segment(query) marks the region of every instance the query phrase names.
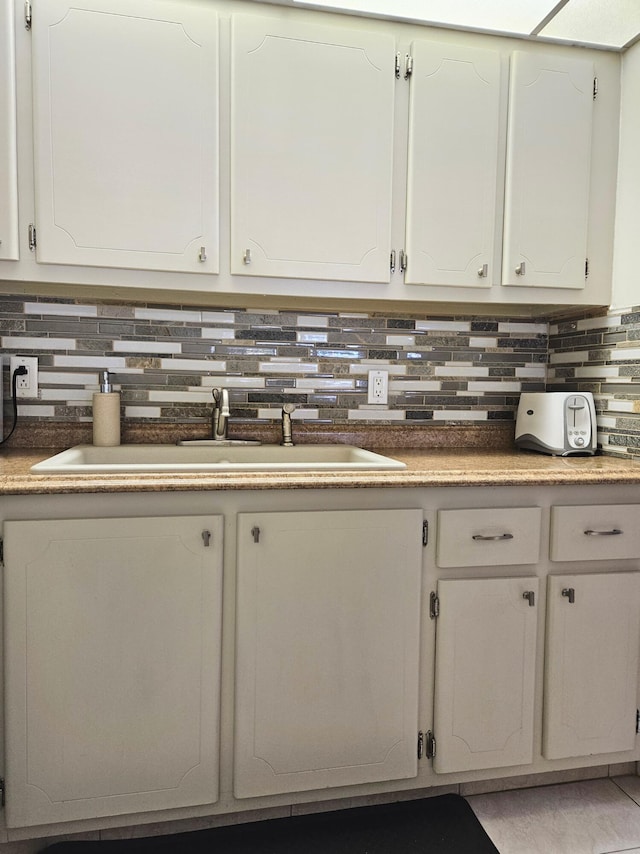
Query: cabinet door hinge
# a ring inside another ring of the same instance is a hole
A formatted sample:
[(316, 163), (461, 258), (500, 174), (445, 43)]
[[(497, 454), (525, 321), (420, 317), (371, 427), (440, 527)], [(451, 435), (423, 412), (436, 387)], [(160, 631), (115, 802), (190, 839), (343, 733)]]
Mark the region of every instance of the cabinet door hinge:
[(422, 544), (425, 548), (428, 544), (429, 536), (429, 524), (427, 520), (423, 520), (422, 529)]
[(0, 566), (4, 566), (4, 542), (2, 538), (0, 538)]
[(598, 88), (598, 78), (594, 76), (593, 85), (593, 100), (597, 99), (599, 89)]
[(34, 251), (37, 245), (36, 238), (36, 231), (35, 224), (31, 223), (28, 228), (28, 243), (30, 251)]
[(5, 782), (4, 778), (0, 778), (0, 806), (5, 806), (5, 793), (6, 791)]
[(585, 279), (587, 279), (589, 275), (589, 258), (585, 259)]
[(390, 254), (390, 272), (394, 274), (396, 267), (396, 251), (392, 250)]
[(396, 79), (400, 79), (401, 73), (401, 55), (398, 51), (395, 56), (395, 75)]
[(25, 0), (24, 7), (24, 12), (25, 26), (26, 30), (31, 30), (32, 22), (32, 8), (30, 0)]
[(636, 709), (636, 733), (640, 733), (640, 709)]
[(430, 608), (429, 613), (431, 619), (436, 619), (439, 615), (439, 598), (436, 592), (430, 592)]
[(434, 733), (431, 731), (427, 731), (425, 738), (425, 756), (429, 759), (433, 759), (436, 755), (436, 739)]
[(404, 79), (407, 80), (410, 78), (413, 72), (413, 57), (408, 54), (405, 57), (405, 70)]
[(417, 757), (419, 761), (423, 755), (424, 743), (424, 735), (422, 731), (419, 731), (417, 741)]
[(401, 250), (399, 254), (399, 264), (400, 272), (404, 273), (407, 269), (408, 257), (404, 250)]

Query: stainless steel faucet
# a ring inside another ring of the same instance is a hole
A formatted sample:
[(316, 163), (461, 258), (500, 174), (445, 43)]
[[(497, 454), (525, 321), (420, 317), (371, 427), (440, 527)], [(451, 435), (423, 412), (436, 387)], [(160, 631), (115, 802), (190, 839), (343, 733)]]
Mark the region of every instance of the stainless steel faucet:
[(205, 445), (219, 444), (227, 446), (244, 445), (261, 445), (260, 440), (252, 439), (230, 439), (228, 435), (230, 418), (229, 391), (225, 388), (212, 388), (213, 406), (211, 417), (211, 438), (201, 439), (190, 439), (178, 440), (177, 445)]
[(296, 408), (294, 404), (289, 403), (285, 403), (282, 408), (282, 440), (281, 445), (287, 447), (291, 447), (295, 445), (292, 438), (292, 427), (291, 414)]
[(228, 427), (230, 415), (228, 389), (213, 388), (212, 392), (214, 403), (214, 407), (212, 413), (212, 436), (215, 441), (226, 441), (228, 438)]

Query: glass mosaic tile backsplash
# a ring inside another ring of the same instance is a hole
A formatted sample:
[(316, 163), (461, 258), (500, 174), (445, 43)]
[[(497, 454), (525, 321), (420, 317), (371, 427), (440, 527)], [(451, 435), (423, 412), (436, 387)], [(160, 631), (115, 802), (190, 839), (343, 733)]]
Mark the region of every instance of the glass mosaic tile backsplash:
[[(561, 322), (491, 319), (461, 315), (447, 317), (393, 313), (343, 313), (201, 308), (91, 300), (58, 300), (33, 296), (0, 297), (0, 343), (6, 368), (10, 354), (38, 355), (40, 398), (20, 403), (18, 413), (24, 421), (91, 421), (91, 396), (98, 387), (99, 372), (108, 369), (121, 394), (123, 419), (132, 422), (208, 422), (214, 387), (226, 387), (230, 394), (232, 417), (240, 421), (268, 422), (279, 418), (283, 402), (295, 403), (294, 418), (313, 423), (495, 424), (513, 421), (521, 391), (593, 390), (598, 410), (598, 438), (604, 452), (640, 458), (640, 307), (563, 317)], [(367, 371), (378, 368), (389, 372), (389, 405), (367, 404)], [(9, 371), (4, 370), (5, 416), (10, 416)]]
[(578, 390), (593, 392), (598, 413), (598, 442), (604, 453), (640, 458), (640, 306), (592, 316), (578, 315), (574, 318), (550, 325), (549, 356), (547, 391)]
[[(548, 324), (515, 320), (494, 320), (464, 316), (430, 318), (425, 315), (234, 310), (93, 301), (0, 296), (0, 343), (6, 367), (9, 354), (38, 355), (40, 398), (19, 403), (21, 418), (66, 421), (91, 420), (91, 396), (98, 387), (99, 371), (110, 370), (115, 387), (121, 391), (123, 419), (134, 421), (178, 422), (203, 421), (210, 417), (213, 386), (228, 388), (233, 418), (243, 420), (279, 419), (282, 403), (295, 403), (294, 418), (311, 422), (440, 423), (473, 424), (512, 421), (520, 392), (545, 390), (548, 343)], [(372, 368), (389, 372), (389, 398), (387, 406), (367, 404), (367, 372)], [(8, 374), (5, 370), (5, 411), (8, 415)]]

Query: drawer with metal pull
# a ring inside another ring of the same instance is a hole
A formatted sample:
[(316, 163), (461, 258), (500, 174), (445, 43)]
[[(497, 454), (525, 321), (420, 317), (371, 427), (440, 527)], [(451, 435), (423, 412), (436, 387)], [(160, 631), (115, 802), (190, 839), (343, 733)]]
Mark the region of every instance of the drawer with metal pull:
[(534, 564), (538, 562), (540, 549), (541, 508), (537, 507), (509, 508), (442, 510), (438, 512), (436, 562), (439, 567), (459, 567)]
[(550, 549), (550, 560), (557, 561), (613, 560), (640, 557), (640, 504), (636, 505), (596, 505), (574, 506), (553, 506), (551, 512)]

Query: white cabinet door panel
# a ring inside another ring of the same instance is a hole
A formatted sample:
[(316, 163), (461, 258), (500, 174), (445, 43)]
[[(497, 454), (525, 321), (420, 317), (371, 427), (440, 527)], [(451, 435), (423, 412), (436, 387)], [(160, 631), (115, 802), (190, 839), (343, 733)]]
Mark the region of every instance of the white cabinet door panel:
[[(218, 794), (218, 768), (222, 553), (222, 522), (220, 516), (5, 522), (5, 648), (7, 763), (7, 824), (12, 827), (216, 802)], [(212, 534), (207, 548), (202, 531)]]
[(231, 149), (232, 232), (231, 237), (231, 271), (236, 274), (383, 282), (389, 282), (391, 179), (393, 159), (394, 40), (392, 36), (241, 16), (232, 16)]
[(14, 43), (13, 4), (10, 0), (0, 0), (0, 201), (0, 260), (17, 260), (19, 256), (18, 241), (17, 168), (16, 135), (15, 48)]
[(588, 60), (514, 51), (512, 58), (510, 87), (502, 283), (532, 287), (584, 288), (589, 198), (594, 76), (593, 63)]
[[(518, 578), (448, 579), (437, 582), (440, 610), (437, 625), (434, 727), (437, 743), (434, 770), (440, 773), (517, 765), (531, 762), (533, 757), (534, 694), (538, 603), (538, 579), (534, 577)], [(532, 604), (523, 596), (533, 592)]]
[(412, 44), (413, 70), (411, 78), (407, 217), (407, 246), (408, 262), (405, 283), (488, 287), (499, 279), (495, 256), (497, 201), (497, 172), (499, 152), (499, 113), (501, 90), (500, 52), (418, 41)]
[(422, 547), (421, 542), (422, 510), (367, 511), (240, 514), (238, 530), (238, 570), (234, 795), (245, 797), (411, 777), (417, 775), (418, 658)]
[(640, 572), (549, 576), (548, 593), (543, 741), (543, 756), (550, 759), (632, 750), (636, 742), (636, 719), (640, 630)]
[[(184, 3), (135, 0), (85, 0), (70, 7), (67, 0), (53, 0), (39, 7), (33, 18), (35, 160), (38, 262), (210, 273), (218, 271), (217, 16), (209, 9)], [(207, 257), (200, 261), (202, 246)]]

